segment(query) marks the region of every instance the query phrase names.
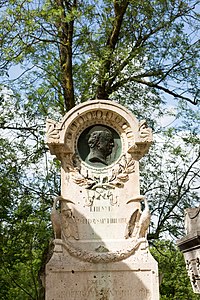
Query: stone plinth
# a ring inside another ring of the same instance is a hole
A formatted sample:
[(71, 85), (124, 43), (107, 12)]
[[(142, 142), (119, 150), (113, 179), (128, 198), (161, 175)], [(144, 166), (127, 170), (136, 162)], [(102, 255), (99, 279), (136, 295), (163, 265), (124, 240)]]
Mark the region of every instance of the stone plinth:
[[(61, 240), (55, 240), (55, 250), (51, 261), (47, 264), (46, 271), (46, 299), (51, 300), (62, 300), (66, 299), (75, 300), (94, 300), (98, 299), (111, 300), (144, 300), (142, 299), (154, 300), (158, 299), (157, 266), (156, 262), (149, 253), (147, 249), (137, 249), (136, 253), (127, 259), (121, 259), (120, 261), (104, 263), (94, 263), (87, 261), (83, 261), (71, 256), (62, 245)], [(146, 247), (147, 245), (144, 244), (140, 246)], [(90, 260), (89, 255), (87, 260)]]
[[(61, 196), (55, 198), (51, 216), (55, 237), (54, 242), (55, 246), (53, 255), (46, 267), (46, 300), (73, 300), (77, 299), (98, 300), (123, 299), (159, 300), (157, 264), (149, 252), (146, 236), (150, 220), (150, 215), (147, 198), (140, 194), (139, 171), (139, 160), (147, 153), (152, 141), (152, 132), (144, 120), (139, 122), (129, 111), (117, 103), (105, 100), (96, 100), (86, 102), (76, 107), (66, 114), (60, 124), (51, 120), (47, 120), (47, 141), (51, 154), (55, 155), (61, 162)], [(144, 201), (144, 210), (140, 203)], [(61, 210), (57, 209), (58, 202)]]
[(186, 265), (187, 270), (188, 272), (194, 293), (200, 293), (200, 207), (196, 208), (190, 208), (185, 210), (185, 222), (186, 236), (177, 241), (177, 244), (180, 249), (183, 253)]

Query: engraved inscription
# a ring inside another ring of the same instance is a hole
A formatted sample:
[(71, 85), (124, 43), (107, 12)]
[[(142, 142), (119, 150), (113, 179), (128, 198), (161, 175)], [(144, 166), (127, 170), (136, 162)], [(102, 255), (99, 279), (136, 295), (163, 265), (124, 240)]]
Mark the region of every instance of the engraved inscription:
[[(125, 297), (133, 297), (137, 294), (136, 293), (135, 289), (112, 289), (108, 287), (98, 287), (94, 284), (93, 284), (86, 290), (87, 289), (79, 290), (74, 290), (72, 289), (66, 290), (66, 296), (70, 298), (69, 299), (73, 300), (74, 299), (82, 299), (86, 300), (91, 299), (103, 299), (105, 298), (101, 298), (102, 296), (106, 297), (105, 299), (110, 299), (108, 297), (117, 297), (117, 299), (125, 299)], [(146, 299), (150, 294), (148, 290), (144, 288), (137, 289), (137, 293), (138, 299)], [(80, 297), (85, 297), (83, 298)], [(90, 297), (95, 297), (93, 298)]]
[(83, 224), (111, 224), (122, 223), (126, 223), (126, 218), (98, 218), (100, 219), (95, 218), (91, 219), (93, 218), (88, 219), (82, 218), (77, 218), (77, 222)]
[(94, 200), (97, 201), (103, 200), (108, 200), (111, 205), (116, 205), (118, 202), (118, 196), (113, 194), (113, 189), (110, 189), (106, 187), (99, 185), (101, 186), (97, 186), (95, 189), (91, 190), (87, 190), (87, 198), (85, 198), (85, 204), (86, 206), (90, 206), (93, 204)]
[(109, 206), (91, 206), (90, 208), (90, 212), (109, 212), (113, 211), (113, 207)]

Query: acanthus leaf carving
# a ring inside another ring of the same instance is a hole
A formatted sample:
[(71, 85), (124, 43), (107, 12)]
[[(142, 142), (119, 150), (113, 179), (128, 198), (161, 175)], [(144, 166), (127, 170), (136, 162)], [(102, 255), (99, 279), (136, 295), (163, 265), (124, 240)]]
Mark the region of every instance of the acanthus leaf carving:
[(139, 138), (141, 142), (146, 143), (151, 143), (152, 141), (152, 129), (148, 127), (146, 120), (143, 120), (139, 122)]
[(200, 277), (199, 264), (200, 261), (198, 257), (188, 260), (187, 258), (186, 263), (186, 267), (191, 284), (192, 284), (193, 290), (196, 293), (200, 293), (200, 288), (199, 283)]
[(57, 127), (57, 125), (56, 121), (49, 119), (47, 119), (46, 127), (47, 137), (49, 139), (58, 140), (60, 137), (60, 131)]

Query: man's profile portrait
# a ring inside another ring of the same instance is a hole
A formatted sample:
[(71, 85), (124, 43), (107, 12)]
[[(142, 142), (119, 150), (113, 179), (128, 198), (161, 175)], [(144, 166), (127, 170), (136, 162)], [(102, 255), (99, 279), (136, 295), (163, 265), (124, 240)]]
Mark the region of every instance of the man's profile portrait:
[(81, 160), (87, 164), (96, 168), (103, 168), (110, 165), (120, 157), (122, 146), (120, 137), (116, 130), (106, 125), (98, 124), (90, 126), (81, 132), (79, 137), (78, 137), (76, 146), (77, 148), (77, 153)]
[(94, 163), (101, 163), (105, 165), (109, 165), (107, 160), (109, 155), (111, 155), (114, 145), (114, 138), (112, 133), (109, 129), (105, 128), (97, 129), (99, 128), (93, 128), (93, 130), (89, 135), (88, 140), (88, 144), (90, 151), (87, 158), (88, 161)]

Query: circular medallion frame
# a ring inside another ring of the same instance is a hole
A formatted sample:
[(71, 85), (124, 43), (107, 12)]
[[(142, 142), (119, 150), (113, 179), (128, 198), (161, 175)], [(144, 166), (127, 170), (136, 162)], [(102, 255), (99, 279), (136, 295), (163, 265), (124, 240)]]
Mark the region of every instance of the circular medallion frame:
[(91, 167), (99, 168), (103, 168), (109, 166), (118, 160), (122, 152), (122, 142), (119, 133), (114, 129), (110, 126), (100, 123), (98, 124), (91, 125), (82, 131), (77, 140), (77, 144), (76, 146), (77, 152), (81, 160)]

